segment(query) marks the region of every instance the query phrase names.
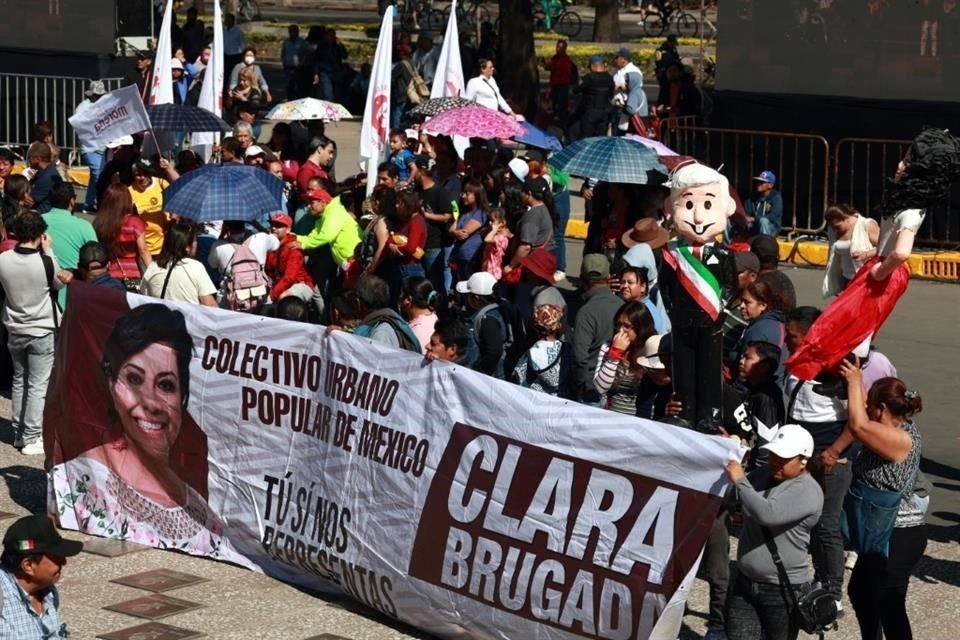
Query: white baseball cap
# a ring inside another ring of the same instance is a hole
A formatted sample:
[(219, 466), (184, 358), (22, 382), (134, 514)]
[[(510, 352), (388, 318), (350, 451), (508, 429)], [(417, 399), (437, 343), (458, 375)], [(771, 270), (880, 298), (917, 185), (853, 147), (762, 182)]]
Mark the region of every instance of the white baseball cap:
[(809, 431), (797, 424), (788, 424), (781, 426), (772, 440), (761, 447), (781, 458), (788, 459), (798, 456), (809, 458), (813, 456), (814, 448), (814, 440)]
[(265, 151), (261, 147), (257, 145), (250, 145), (245, 152), (245, 157), (247, 158), (254, 157), (260, 155), (265, 155)]
[(184, 70), (183, 63), (177, 58), (173, 58), (171, 61), (171, 70)]
[(106, 148), (110, 149), (114, 149), (118, 148), (122, 146), (132, 145), (134, 142), (132, 135), (125, 135), (110, 141), (105, 144)]
[(483, 271), (472, 274), (468, 280), (456, 283), (456, 291), (462, 294), (471, 293), (483, 296), (492, 295), (497, 280), (492, 274)]
[(525, 180), (529, 172), (529, 166), (527, 162), (520, 158), (514, 158), (509, 161), (508, 166), (517, 179), (521, 181)]

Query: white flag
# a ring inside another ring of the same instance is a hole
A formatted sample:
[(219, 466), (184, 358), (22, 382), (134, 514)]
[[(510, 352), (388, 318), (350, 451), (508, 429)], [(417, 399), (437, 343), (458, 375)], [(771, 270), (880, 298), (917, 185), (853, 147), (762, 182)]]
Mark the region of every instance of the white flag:
[[(204, 72), (204, 76), (198, 106), (218, 116), (222, 115), (224, 68), (223, 43), (223, 31), (220, 0), (214, 0), (213, 39), (209, 60)], [(209, 162), (212, 150), (212, 145), (219, 142), (220, 134), (213, 132), (199, 132), (191, 135), (191, 145), (196, 152), (202, 156), (205, 162)]]
[(69, 122), (74, 129), (82, 143), (101, 143), (96, 147), (126, 135), (130, 135), (147, 130), (151, 125), (137, 86), (131, 85), (111, 92), (101, 97), (89, 107), (69, 118)]
[(381, 25), (377, 48), (375, 53), (362, 124), (359, 154), (361, 166), (365, 166), (367, 175), (367, 195), (371, 194), (376, 182), (377, 166), (385, 158), (387, 147), (387, 137), (390, 126), (390, 105), (393, 40), (393, 19), (395, 8), (390, 5), (385, 11)]
[(456, 9), (457, 7), (456, 0), (452, 0), (448, 22), (430, 95), (431, 98), (448, 97), (456, 97), (464, 95), (465, 85), (460, 53), (459, 38)]
[(174, 103), (172, 73), (172, 56), (171, 29), (173, 0), (167, 0), (167, 3), (156, 48), (152, 84), (149, 101), (149, 105), (166, 104)]

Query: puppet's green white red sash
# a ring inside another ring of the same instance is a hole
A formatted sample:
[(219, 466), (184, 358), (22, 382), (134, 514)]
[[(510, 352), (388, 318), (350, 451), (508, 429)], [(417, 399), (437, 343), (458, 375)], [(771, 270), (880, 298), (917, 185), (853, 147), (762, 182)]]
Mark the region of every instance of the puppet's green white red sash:
[(721, 302), (721, 288), (716, 278), (702, 262), (693, 255), (692, 247), (674, 242), (669, 242), (663, 254), (665, 261), (673, 268), (679, 281), (686, 291), (713, 320), (718, 320), (722, 309)]

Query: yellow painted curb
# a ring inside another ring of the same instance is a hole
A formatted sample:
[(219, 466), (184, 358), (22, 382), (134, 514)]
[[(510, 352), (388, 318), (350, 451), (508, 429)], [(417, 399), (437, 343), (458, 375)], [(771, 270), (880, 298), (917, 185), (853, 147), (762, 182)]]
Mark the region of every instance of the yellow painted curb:
[[(911, 255), (908, 259), (907, 264), (913, 276), (947, 282), (960, 282), (960, 252), (945, 252), (923, 253), (918, 252)], [(827, 242), (807, 241), (791, 241), (778, 239), (780, 257), (781, 261), (803, 266), (812, 266), (823, 267), (827, 264), (828, 248)], [(582, 220), (570, 220), (567, 225), (565, 235), (570, 238), (585, 240), (588, 224)]]

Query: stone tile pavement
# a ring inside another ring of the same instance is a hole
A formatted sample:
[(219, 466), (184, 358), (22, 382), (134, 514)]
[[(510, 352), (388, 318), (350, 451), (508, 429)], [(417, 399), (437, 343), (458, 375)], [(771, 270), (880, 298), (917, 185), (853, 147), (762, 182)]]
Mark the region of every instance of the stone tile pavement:
[[(68, 562), (60, 584), (64, 618), (74, 639), (88, 640), (102, 636), (158, 640), (169, 638), (206, 637), (221, 640), (303, 640), (314, 638), (329, 640), (393, 640), (432, 637), (389, 619), (341, 597), (313, 594), (239, 567), (167, 551), (148, 549), (115, 557), (83, 553)], [(960, 548), (954, 541), (931, 541), (924, 559), (912, 581), (908, 602), (916, 639), (945, 640), (958, 637), (954, 626), (960, 617)], [(157, 569), (185, 572), (207, 580), (197, 584), (167, 591), (162, 595), (203, 605), (195, 609), (162, 618), (162, 623), (197, 632), (204, 636), (142, 634), (127, 636), (114, 636), (113, 632), (144, 624), (150, 621), (103, 608), (148, 595), (152, 592), (111, 582), (118, 578)], [(41, 458), (23, 456), (11, 447), (12, 434), (6, 417), (10, 415), (9, 399), (1, 398), (0, 411), (0, 510), (21, 515), (44, 512), (45, 480)], [(702, 581), (695, 582), (680, 640), (692, 640), (705, 634), (708, 589)], [(836, 640), (850, 640), (860, 637), (851, 612), (841, 623), (840, 631), (829, 635)], [(10, 518), (0, 521), (0, 536), (14, 519)], [(86, 541), (91, 538), (67, 531), (65, 536)], [(505, 637), (511, 637), (509, 630), (504, 630)]]

